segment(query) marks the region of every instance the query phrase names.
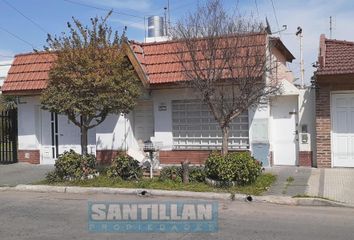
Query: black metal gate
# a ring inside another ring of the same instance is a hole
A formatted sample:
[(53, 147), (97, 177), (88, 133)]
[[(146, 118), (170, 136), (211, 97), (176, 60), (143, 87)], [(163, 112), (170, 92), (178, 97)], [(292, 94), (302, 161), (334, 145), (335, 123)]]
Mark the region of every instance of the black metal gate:
[(17, 137), (18, 133), (17, 122), (17, 109), (12, 110), (4, 111), (0, 112), (0, 164), (8, 164), (17, 162)]

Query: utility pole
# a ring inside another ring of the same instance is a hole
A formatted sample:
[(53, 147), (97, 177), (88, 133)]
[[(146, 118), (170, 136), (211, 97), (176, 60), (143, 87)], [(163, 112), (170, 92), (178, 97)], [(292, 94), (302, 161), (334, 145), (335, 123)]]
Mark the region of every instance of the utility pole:
[(304, 88), (304, 69), (303, 52), (303, 48), (302, 37), (303, 39), (302, 28), (300, 27), (297, 28), (296, 36), (300, 37), (299, 38), (300, 46), (300, 66), (301, 82), (301, 88)]

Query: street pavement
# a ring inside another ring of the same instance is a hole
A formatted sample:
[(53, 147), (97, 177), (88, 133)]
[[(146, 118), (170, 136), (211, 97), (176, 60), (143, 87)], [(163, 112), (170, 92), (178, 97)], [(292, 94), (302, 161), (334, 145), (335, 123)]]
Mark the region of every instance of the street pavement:
[(53, 169), (54, 169), (54, 165), (37, 165), (26, 163), (16, 163), (14, 164), (4, 165), (0, 165), (0, 186), (15, 186), (19, 184), (28, 184), (39, 181), (44, 179), (46, 174)]
[(201, 240), (214, 239), (241, 240), (245, 239), (264, 240), (270, 239), (275, 240), (302, 240), (353, 239), (354, 229), (354, 209), (348, 208), (322, 207), (301, 207), (254, 203), (223, 201), (219, 201), (219, 231), (215, 233), (99, 233), (88, 233), (87, 222), (88, 217), (87, 204), (88, 200), (93, 201), (124, 201), (128, 202), (135, 201), (152, 201), (157, 203), (161, 201), (172, 200), (189, 200), (184, 198), (141, 197), (129, 195), (89, 194), (51, 193), (18, 192), (12, 191), (1, 191), (0, 196), (0, 240), (14, 240), (83, 239), (131, 240), (150, 239), (186, 239)]

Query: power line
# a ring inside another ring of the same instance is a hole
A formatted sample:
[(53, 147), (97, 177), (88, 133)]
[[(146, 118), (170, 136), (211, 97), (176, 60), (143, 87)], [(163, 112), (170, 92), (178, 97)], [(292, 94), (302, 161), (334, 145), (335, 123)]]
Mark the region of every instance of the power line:
[(33, 24), (43, 32), (47, 34), (49, 32), (45, 29), (40, 25), (30, 18), (24, 14), (18, 9), (7, 1), (6, 0), (2, 0), (3, 2), (14, 10), (29, 21)]
[[(280, 29), (279, 24), (276, 12), (275, 6), (273, 0), (270, 0), (272, 5), (273, 11), (275, 18), (278, 29), (279, 32)], [(279, 35), (281, 36), (280, 32)]]
[(4, 55), (0, 54), (0, 57), (7, 58), (13, 58), (15, 56)]
[(70, 0), (64, 0), (65, 2), (69, 2), (69, 3), (78, 5), (83, 6), (90, 8), (91, 8), (103, 11), (110, 11), (112, 10), (113, 13), (120, 15), (132, 17), (143, 19), (145, 18), (137, 15), (136, 15), (124, 13), (116, 11), (111, 9), (105, 8), (95, 6), (84, 3), (82, 3)]
[(15, 34), (0, 26), (0, 30), (1, 30), (7, 33), (17, 39), (25, 43), (30, 46), (34, 49), (36, 48), (33, 44), (22, 38)]

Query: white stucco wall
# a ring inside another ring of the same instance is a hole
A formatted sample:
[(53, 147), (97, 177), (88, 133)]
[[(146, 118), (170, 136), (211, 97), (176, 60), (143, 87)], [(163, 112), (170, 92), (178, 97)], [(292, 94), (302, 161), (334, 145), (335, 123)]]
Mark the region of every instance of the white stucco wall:
[(310, 88), (307, 88), (303, 89), (299, 89), (299, 117), (298, 130), (300, 135), (302, 131), (302, 125), (307, 125), (307, 131), (309, 134), (309, 139), (308, 143), (303, 143), (300, 136), (299, 141), (299, 150), (302, 151), (312, 151), (314, 150), (315, 142), (315, 89)]
[(19, 150), (34, 150), (39, 149), (40, 144), (39, 141), (39, 120), (37, 115), (36, 117), (36, 112), (39, 112), (35, 109), (39, 105), (39, 101), (38, 97), (20, 97), (18, 107), (18, 146)]
[[(152, 139), (152, 141), (159, 145), (161, 150), (172, 150), (173, 146), (172, 123), (172, 111), (171, 106), (172, 100), (192, 99), (196, 99), (198, 97), (189, 89), (163, 89), (159, 90), (154, 90), (152, 93), (154, 116), (155, 121), (154, 124), (155, 131), (155, 135)], [(165, 106), (164, 110), (161, 110), (161, 106)]]
[(129, 147), (133, 147), (137, 144), (134, 138), (134, 136), (131, 122), (132, 114), (128, 114), (127, 116), (121, 115), (114, 115), (110, 114), (105, 120), (105, 121), (96, 127), (96, 136), (97, 150), (127, 150)]

